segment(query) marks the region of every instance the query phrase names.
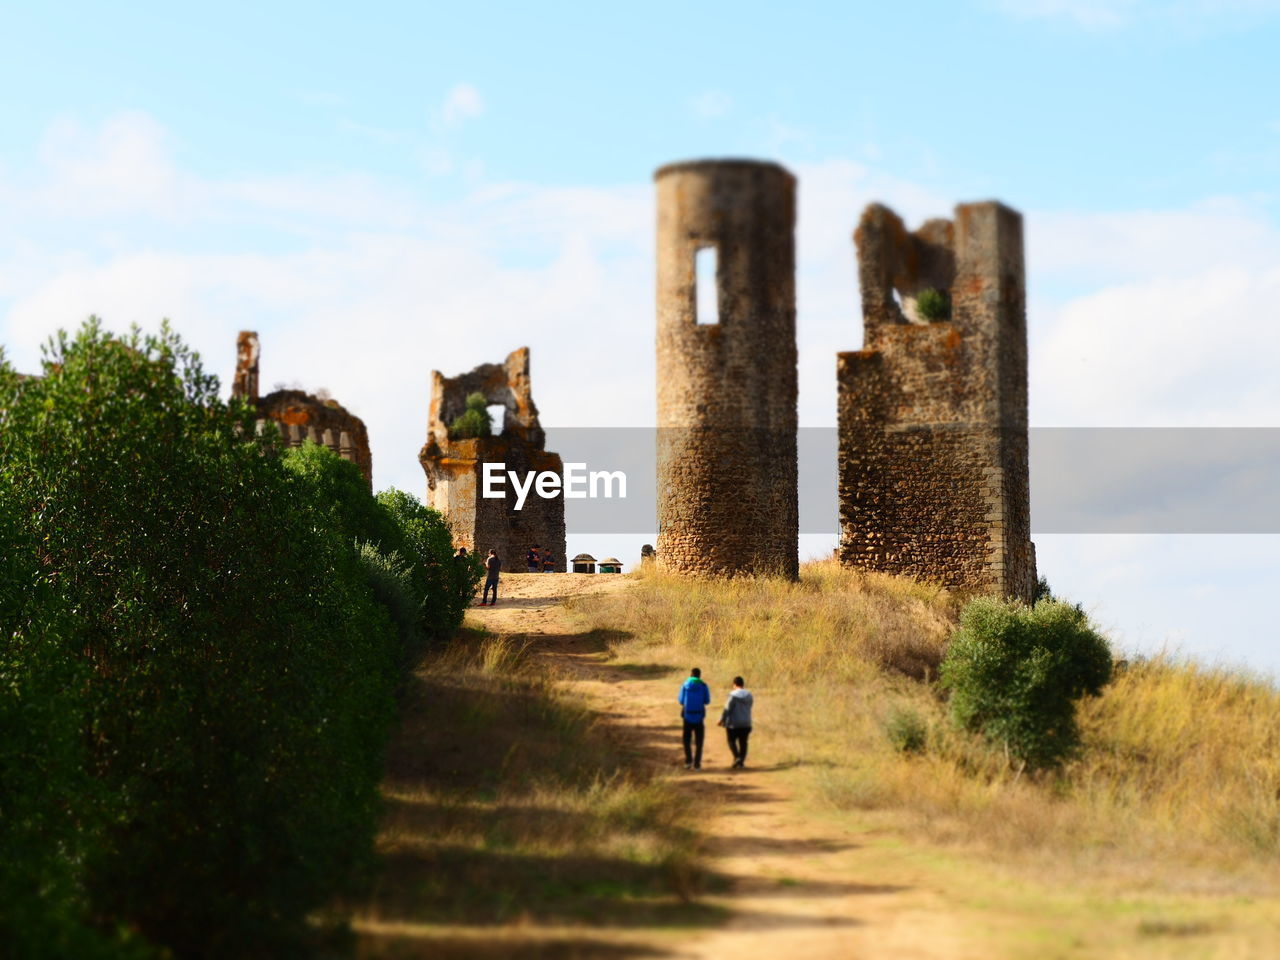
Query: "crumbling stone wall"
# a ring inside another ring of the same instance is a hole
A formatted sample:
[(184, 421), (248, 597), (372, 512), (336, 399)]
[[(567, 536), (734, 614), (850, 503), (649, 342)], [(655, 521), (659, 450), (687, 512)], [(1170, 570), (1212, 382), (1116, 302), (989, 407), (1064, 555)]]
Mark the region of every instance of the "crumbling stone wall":
[[(1019, 214), (997, 202), (958, 205), (954, 221), (931, 220), (910, 234), (898, 216), (882, 205), (868, 206), (855, 233), (865, 329), (863, 350), (838, 354), (840, 560), (845, 564), (1030, 600), (1036, 580), (1034, 548), (1030, 540), (1027, 428), (1027, 362), (1022, 222)], [(928, 287), (950, 294), (950, 318), (930, 321), (923, 316), (917, 298)]]
[[(545, 436), (531, 392), (529, 349), (525, 346), (511, 353), (502, 364), (484, 364), (450, 379), (433, 370), (427, 441), (418, 456), (428, 481), (428, 503), (448, 517), (457, 543), (483, 555), (495, 548), (506, 572), (525, 572), (525, 553), (533, 543), (552, 550), (557, 572), (566, 571), (564, 501), (560, 496), (544, 499), (531, 490), (521, 510), (516, 510), (516, 496), (509, 481), (505, 485), (506, 499), (483, 498), (483, 465), (488, 462), (505, 464), (505, 470), (520, 473), (550, 471), (563, 476), (562, 458), (545, 450)], [(489, 438), (451, 439), (448, 426), (464, 412), (468, 395), (479, 392), (485, 396), (487, 404), (503, 404), (504, 412), (501, 433)]]
[[(699, 575), (775, 574), (794, 578), (798, 573), (797, 426), (797, 363), (794, 264), (795, 178), (776, 164), (742, 161), (702, 161), (669, 165), (656, 171), (657, 210), (658, 564), (667, 569)], [(695, 257), (698, 249), (716, 249), (718, 324), (698, 323)]]
[(258, 334), (252, 331), (240, 331), (237, 341), (237, 367), (232, 383), (232, 395), (255, 405), (263, 421), (270, 420), (278, 424), (286, 446), (300, 446), (305, 439), (327, 446), (344, 458), (357, 464), (372, 489), (372, 463), (367, 430), (363, 421), (334, 400), (292, 389), (277, 390), (263, 398), (258, 395), (260, 346)]

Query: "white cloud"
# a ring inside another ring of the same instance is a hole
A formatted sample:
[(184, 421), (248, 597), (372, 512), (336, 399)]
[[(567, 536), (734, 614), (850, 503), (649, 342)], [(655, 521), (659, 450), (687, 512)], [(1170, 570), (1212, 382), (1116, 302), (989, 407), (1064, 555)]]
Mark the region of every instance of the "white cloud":
[(725, 92), (718, 90), (706, 90), (690, 100), (690, 107), (696, 116), (707, 119), (719, 118), (729, 113), (733, 104), (732, 98)]
[(1141, 23), (1165, 25), (1196, 33), (1240, 28), (1280, 11), (1280, 0), (988, 0), (987, 6), (1021, 19), (1047, 19), (1067, 21), (1087, 30), (1113, 30)]
[(1274, 377), (1274, 357), (1280, 354), (1280, 320), (1273, 305), (1280, 303), (1280, 268), (1250, 270), (1239, 266), (1206, 264), (1198, 271), (1113, 285), (1070, 301), (1050, 313), (1040, 335), (1033, 339), (1031, 384), (1034, 422), (1041, 425), (1092, 426), (1280, 426), (1280, 381)]
[(112, 116), (96, 131), (87, 130), (70, 117), (52, 123), (37, 151), (55, 189), (47, 189), (35, 200), (55, 214), (84, 215), (89, 213), (106, 214), (142, 210), (158, 216), (175, 217), (197, 199), (189, 194), (174, 168), (166, 131), (147, 114), (132, 112)]
[[(1280, 424), (1280, 391), (1267, 359), (1280, 349), (1280, 227), (1238, 200), (1215, 200), (1184, 210), (1089, 214), (1028, 214), (1027, 239), (1030, 277), (1031, 397), (1033, 422), (1042, 425), (1087, 426), (1243, 426)], [(1067, 287), (1070, 292), (1055, 299), (1037, 291), (1037, 282), (1049, 289)]]
[(440, 109), (440, 116), (445, 126), (454, 126), (465, 120), (481, 116), (485, 109), (484, 102), (477, 88), (468, 83), (458, 83), (447, 94)]

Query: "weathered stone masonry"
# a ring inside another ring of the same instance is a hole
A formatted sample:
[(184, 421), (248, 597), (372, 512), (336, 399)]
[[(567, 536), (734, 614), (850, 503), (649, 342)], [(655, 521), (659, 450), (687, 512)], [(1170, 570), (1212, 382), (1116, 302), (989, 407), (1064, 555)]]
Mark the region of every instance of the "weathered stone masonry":
[(259, 370), (260, 348), (258, 333), (251, 331), (240, 331), (237, 341), (237, 367), (232, 383), (232, 396), (242, 398), (255, 406), (263, 420), (275, 421), (287, 448), (301, 446), (306, 439), (325, 446), (359, 466), (368, 484), (372, 487), (372, 465), (367, 430), (363, 421), (335, 401), (298, 390), (280, 389), (264, 397), (259, 397)]
[[(1027, 362), (1022, 221), (1018, 213), (995, 202), (958, 205), (954, 221), (930, 220), (912, 234), (889, 208), (868, 206), (855, 233), (865, 329), (864, 349), (838, 355), (840, 558), (844, 564), (1029, 599), (1036, 581), (1034, 548), (1030, 540), (1027, 432)], [(917, 296), (928, 287), (950, 294), (950, 319), (927, 321), (917, 311)]]
[[(505, 499), (483, 498), (483, 465), (487, 462), (507, 464), (504, 469), (520, 473), (550, 471), (563, 476), (562, 458), (545, 450), (545, 437), (531, 393), (529, 349), (525, 347), (512, 352), (502, 364), (484, 364), (467, 373), (450, 379), (433, 370), (427, 441), (418, 456), (428, 480), (428, 503), (448, 517), (457, 544), (482, 555), (495, 548), (506, 572), (525, 572), (525, 552), (533, 544), (552, 549), (556, 571), (566, 571), (564, 501), (560, 496), (544, 499), (531, 491), (521, 510), (516, 511), (516, 496), (508, 482)], [(488, 404), (502, 404), (505, 409), (501, 434), (489, 438), (455, 439), (449, 436), (449, 426), (465, 409), (467, 396), (482, 392)]]
[[(665, 166), (656, 172), (657, 212), (658, 564), (670, 570), (704, 575), (777, 574), (794, 578), (798, 574), (797, 429), (797, 366), (794, 264), (795, 178), (776, 164), (742, 161), (702, 161)], [(709, 247), (717, 252), (718, 324), (698, 323), (695, 260), (697, 250)]]

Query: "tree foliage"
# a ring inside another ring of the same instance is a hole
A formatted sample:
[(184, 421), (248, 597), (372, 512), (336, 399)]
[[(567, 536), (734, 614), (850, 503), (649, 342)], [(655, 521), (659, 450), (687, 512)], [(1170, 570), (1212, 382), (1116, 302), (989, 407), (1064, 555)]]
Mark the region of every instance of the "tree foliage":
[(1056, 766), (1069, 756), (1080, 742), (1074, 707), (1081, 697), (1098, 695), (1110, 679), (1112, 663), (1108, 645), (1079, 607), (1048, 599), (1033, 606), (983, 596), (967, 604), (941, 667), (941, 683), (949, 690), (952, 719), (959, 726), (982, 734), (1032, 770)]
[[(111, 336), (93, 319), (74, 336), (59, 334), (46, 349), (42, 377), (22, 380), (0, 362), (0, 674), (0, 892), (5, 901), (0, 936), (20, 956), (141, 955), (148, 943), (181, 956), (287, 956), (307, 939), (309, 912), (359, 879), (371, 855), (381, 761), (404, 644), (392, 621), (401, 611), (385, 587), (393, 580), (412, 592), (413, 609), (454, 610), (423, 570), (427, 566), (394, 515), (348, 477), (354, 466), (309, 450), (285, 461), (254, 436), (252, 409), (219, 401), (216, 381), (167, 325), (156, 335)], [(390, 558), (375, 575), (361, 541)], [(454, 622), (451, 613), (432, 622), (441, 631)]]

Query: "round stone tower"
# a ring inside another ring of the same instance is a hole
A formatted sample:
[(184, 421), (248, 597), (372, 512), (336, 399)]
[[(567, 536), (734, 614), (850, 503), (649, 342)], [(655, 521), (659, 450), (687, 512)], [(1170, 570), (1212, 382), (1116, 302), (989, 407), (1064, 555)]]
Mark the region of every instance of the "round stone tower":
[(666, 569), (698, 575), (779, 575), (792, 578), (798, 575), (797, 426), (797, 364), (794, 261), (795, 177), (777, 164), (737, 160), (708, 160), (667, 165), (656, 171), (657, 209), (658, 564)]

